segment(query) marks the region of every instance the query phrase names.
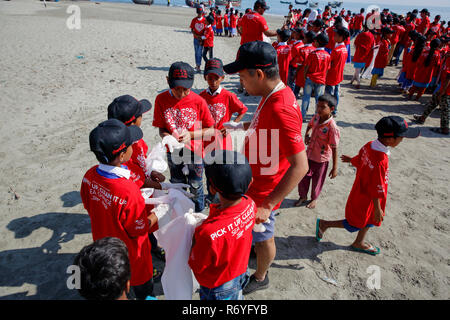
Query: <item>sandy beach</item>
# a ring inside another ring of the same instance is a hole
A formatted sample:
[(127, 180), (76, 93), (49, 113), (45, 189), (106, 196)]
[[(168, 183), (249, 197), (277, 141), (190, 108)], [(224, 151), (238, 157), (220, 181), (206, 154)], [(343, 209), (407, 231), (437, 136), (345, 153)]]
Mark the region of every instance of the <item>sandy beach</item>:
[[(167, 89), (166, 76), (171, 63), (182, 60), (194, 65), (193, 41), (188, 26), (196, 12), (188, 8), (105, 3), (65, 1), (44, 4), (39, 0), (0, 1), (0, 108), (1, 112), (0, 123), (0, 213), (0, 299), (80, 299), (78, 292), (67, 288), (67, 269), (80, 249), (92, 241), (89, 217), (81, 202), (79, 192), (82, 176), (97, 160), (89, 150), (88, 133), (107, 116), (107, 106), (115, 97), (125, 94), (154, 101), (157, 94)], [(269, 272), (270, 288), (245, 296), (246, 300), (259, 299), (450, 299), (450, 199), (450, 159), (449, 138), (431, 132), (430, 128), (439, 126), (440, 110), (436, 110), (422, 127), (422, 136), (414, 140), (405, 140), (391, 152), (389, 188), (385, 219), (381, 227), (370, 230), (367, 241), (380, 247), (381, 254), (375, 257), (351, 251), (349, 247), (356, 235), (340, 230), (328, 230), (322, 242), (317, 243), (314, 236), (316, 217), (332, 220), (343, 219), (345, 204), (355, 176), (355, 169), (340, 162), (337, 178), (327, 181), (315, 209), (292, 207), (298, 196), (296, 188), (285, 200), (277, 216), (275, 238), (278, 253)], [(421, 102), (410, 101), (398, 93), (395, 78), (399, 70), (393, 66), (387, 68), (376, 89), (369, 89), (369, 80), (364, 80), (359, 91), (348, 85), (354, 70), (351, 64), (346, 66), (337, 122), (341, 132), (340, 154), (354, 156), (365, 143), (376, 138), (375, 123), (385, 115), (400, 115), (410, 123), (413, 113), (421, 113), (430, 96), (425, 94)], [(226, 63), (234, 61), (240, 39), (215, 37), (214, 54)], [(238, 76), (226, 76), (223, 86), (236, 94), (250, 109), (243, 121), (250, 121), (260, 99), (237, 93)], [(160, 141), (157, 128), (152, 127), (153, 110), (144, 115), (142, 127), (144, 138), (150, 148)], [(81, 8), (81, 29), (70, 30), (65, 23), (71, 14), (66, 11), (71, 4)], [(372, 288), (366, 284), (374, 270), (380, 270), (380, 289)], [(275, 29), (281, 26), (283, 17), (267, 15), (269, 27)], [(198, 73), (192, 89), (198, 93), (208, 85)], [(154, 290), (160, 300), (165, 298), (159, 282)], [(254, 270), (257, 261), (250, 260), (250, 271)], [(163, 264), (154, 258), (155, 267), (162, 268)]]

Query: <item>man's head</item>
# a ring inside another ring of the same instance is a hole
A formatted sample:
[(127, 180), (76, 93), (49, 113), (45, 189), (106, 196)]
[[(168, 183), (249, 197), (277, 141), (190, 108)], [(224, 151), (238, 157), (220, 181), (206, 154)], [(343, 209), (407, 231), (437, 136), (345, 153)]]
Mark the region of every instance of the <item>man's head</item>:
[(278, 29), (277, 31), (277, 35), (280, 42), (287, 42), (291, 36), (291, 31), (288, 29)]
[(262, 15), (263, 15), (266, 10), (270, 9), (269, 5), (268, 7), (265, 0), (256, 0), (254, 4), (254, 11)]
[(252, 41), (244, 44), (240, 46), (235, 62), (228, 64), (224, 66), (224, 71), (229, 74), (233, 74), (239, 72), (241, 82), (250, 95), (260, 96), (266, 90), (269, 83), (279, 80), (279, 74), (276, 51), (271, 44), (261, 41)]
[(305, 35), (305, 43), (309, 43), (307, 44), (313, 43), (314, 40), (317, 35), (314, 31), (308, 31)]
[(348, 39), (348, 38), (350, 34), (348, 30), (349, 29), (343, 28), (345, 27), (335, 28), (335, 35), (334, 39), (336, 43), (341, 43)]
[(376, 123), (375, 128), (377, 130), (378, 138), (384, 145), (392, 147), (396, 147), (404, 138), (417, 138), (420, 134), (420, 130), (417, 128), (409, 128), (408, 124), (402, 117), (396, 116), (388, 116), (384, 117)]
[(184, 62), (176, 62), (171, 65), (167, 79), (169, 86), (173, 95), (176, 99), (180, 100), (189, 94), (194, 81), (194, 69), (188, 64)]
[(90, 133), (89, 137), (90, 149), (95, 154), (98, 161), (103, 164), (107, 164), (116, 166), (126, 162), (131, 158), (132, 153), (132, 149), (131, 145), (135, 142), (140, 140), (143, 136), (142, 130), (138, 127), (133, 125), (127, 126), (122, 122), (116, 119), (109, 119), (101, 123), (94, 129)]
[(196, 11), (197, 15), (199, 18), (202, 17), (203, 13), (203, 9), (199, 7), (200, 8), (196, 8)]
[(208, 84), (210, 91), (214, 92), (219, 88), (220, 84), (224, 79), (224, 77), (223, 64), (221, 60), (217, 58), (212, 58), (207, 61), (206, 64), (204, 72), (204, 77)]
[(123, 241), (117, 238), (107, 237), (96, 241), (91, 244), (84, 247), (77, 255), (74, 260), (74, 264), (80, 268), (80, 273), (81, 279), (79, 292), (81, 296), (88, 300), (115, 300), (125, 298), (130, 289), (130, 282), (131, 272), (127, 248)]
[(210, 184), (210, 191), (212, 194), (219, 193), (224, 198), (228, 200), (236, 200), (242, 197), (247, 191), (252, 180), (252, 173), (251, 168), (245, 156), (238, 152), (226, 150), (213, 150), (212, 152), (205, 156), (205, 174)]
[(121, 121), (126, 125), (135, 125), (140, 127), (143, 113), (148, 112), (152, 107), (151, 103), (146, 99), (140, 100), (140, 101), (129, 95), (123, 95), (116, 98), (112, 101), (108, 107), (108, 119), (117, 119)]

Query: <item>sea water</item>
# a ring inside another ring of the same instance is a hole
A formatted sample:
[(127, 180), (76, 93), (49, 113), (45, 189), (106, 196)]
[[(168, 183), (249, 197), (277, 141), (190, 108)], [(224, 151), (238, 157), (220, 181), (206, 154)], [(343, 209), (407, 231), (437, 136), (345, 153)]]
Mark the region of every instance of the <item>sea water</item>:
[[(435, 15), (441, 15), (441, 21), (450, 21), (450, 0), (448, 2), (448, 5), (436, 6), (427, 5), (424, 3), (420, 5), (407, 5), (399, 4), (400, 2), (393, 1), (388, 4), (382, 2), (390, 2), (387, 0), (382, 0), (378, 1), (372, 0), (365, 2), (352, 2), (344, 1), (341, 7), (331, 10), (333, 11), (337, 10), (338, 12), (343, 9), (358, 13), (362, 7), (368, 12), (370, 8), (376, 6), (380, 8), (380, 11), (387, 7), (392, 12), (405, 15), (409, 11), (416, 9), (420, 10), (424, 8), (428, 9), (430, 13), (430, 20), (433, 21)], [(278, 0), (265, 0), (269, 7), (271, 8), (264, 13), (267, 15), (274, 15), (283, 16), (287, 15), (289, 4), (282, 3)], [(253, 8), (254, 0), (242, 0), (241, 7), (236, 9), (242, 12), (247, 8)], [(171, 6), (186, 6), (185, 0), (170, 0)], [(90, 1), (103, 2), (110, 2), (133, 3), (131, 0), (92, 0)], [(295, 9), (296, 8), (304, 10), (309, 7), (306, 5), (297, 5), (294, 0), (291, 1)], [(154, 5), (162, 5), (167, 6), (167, 0), (154, 0)], [(319, 9), (323, 10), (328, 1), (312, 1), (315, 2), (319, 2), (318, 10)], [(447, 1), (435, 0), (435, 3), (446, 3)], [(433, 0), (429, 2), (433, 5)], [(288, 1), (290, 0), (283, 0), (283, 2)], [(305, 0), (297, 0), (303, 2)]]

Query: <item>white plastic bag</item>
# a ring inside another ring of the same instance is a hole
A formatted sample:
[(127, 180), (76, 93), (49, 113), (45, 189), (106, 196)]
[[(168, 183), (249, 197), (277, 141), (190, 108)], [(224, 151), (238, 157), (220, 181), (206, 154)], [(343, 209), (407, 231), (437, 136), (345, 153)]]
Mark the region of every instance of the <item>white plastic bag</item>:
[(168, 165), (165, 159), (166, 159), (166, 152), (165, 147), (161, 144), (163, 143), (157, 143), (152, 149), (146, 158), (146, 173), (150, 174), (152, 170), (161, 173), (162, 173), (168, 169)]

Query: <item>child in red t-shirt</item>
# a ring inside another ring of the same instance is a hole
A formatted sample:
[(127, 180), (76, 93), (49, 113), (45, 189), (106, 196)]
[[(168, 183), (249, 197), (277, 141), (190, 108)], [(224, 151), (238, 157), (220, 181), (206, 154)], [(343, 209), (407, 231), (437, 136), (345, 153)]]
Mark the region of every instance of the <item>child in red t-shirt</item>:
[(386, 27), (381, 30), (382, 37), (379, 45), (379, 49), (375, 59), (374, 66), (372, 70), (372, 77), (370, 85), (373, 89), (376, 85), (378, 77), (382, 77), (384, 73), (384, 69), (387, 65), (389, 60), (390, 42), (390, 38), (394, 31), (387, 27)]
[(305, 64), (307, 58), (310, 53), (316, 49), (313, 44), (314, 39), (317, 35), (312, 31), (308, 31), (304, 37), (304, 45), (298, 49), (298, 53), (296, 59), (297, 64), (296, 65), (295, 80), (295, 84), (294, 93), (297, 99), (299, 97), (300, 89), (304, 88), (305, 82), (304, 72)]
[[(191, 90), (194, 79), (194, 70), (189, 64), (182, 62), (176, 62), (171, 65), (167, 79), (169, 86), (169, 90), (163, 92), (158, 95), (155, 100), (155, 106), (153, 122), (153, 126), (159, 128), (159, 134), (162, 138), (169, 137), (167, 158), (171, 177), (170, 182), (175, 183), (190, 184), (190, 191), (194, 196), (193, 200), (196, 212), (202, 212), (204, 208), (203, 187), (203, 168), (202, 159), (204, 151), (203, 148), (203, 136), (214, 130), (214, 120), (205, 100)], [(179, 143), (184, 143), (184, 148), (177, 150)]]
[(369, 142), (361, 148), (357, 156), (351, 157), (345, 155), (341, 156), (342, 161), (346, 163), (350, 163), (357, 168), (356, 177), (351, 191), (348, 198), (345, 210), (345, 220), (329, 221), (317, 219), (316, 224), (316, 240), (320, 241), (328, 228), (344, 228), (350, 232), (354, 232), (359, 231), (357, 237), (351, 246), (353, 250), (370, 254), (371, 255), (378, 255), (381, 249), (365, 242), (365, 238), (369, 228), (376, 226), (380, 226), (385, 216), (385, 211), (389, 174), (389, 162), (388, 157), (390, 153), (389, 148), (394, 148), (402, 141), (404, 137), (411, 138), (416, 138), (421, 132), (416, 128), (409, 128), (406, 122), (403, 118), (396, 116), (389, 116), (381, 119), (375, 126), (378, 136), (377, 140)]
[(132, 144), (141, 139), (143, 135), (141, 129), (136, 126), (127, 126), (117, 119), (110, 119), (99, 124), (89, 135), (90, 148), (94, 153), (100, 164), (93, 167), (87, 171), (83, 178), (80, 193), (83, 204), (91, 219), (92, 236), (94, 241), (106, 237), (116, 237), (124, 241), (128, 249), (132, 274), (130, 282), (138, 299), (144, 299), (149, 295), (153, 295), (153, 272), (151, 252), (151, 246), (148, 236), (151, 227), (156, 226), (158, 218), (153, 213), (149, 213), (146, 207), (145, 202), (138, 185), (131, 178), (131, 172), (123, 164), (130, 160), (133, 151)]
[(278, 41), (276, 45), (273, 45), (277, 52), (277, 60), (278, 62), (280, 79), (282, 80), (285, 85), (288, 85), (288, 79), (289, 65), (292, 58), (291, 53), (291, 46), (286, 42), (290, 39), (291, 34), (290, 30), (286, 29), (277, 29), (277, 39)]
[(252, 231), (255, 223), (256, 205), (252, 199), (245, 195), (252, 180), (252, 170), (247, 160), (243, 154), (237, 152), (225, 150), (215, 150), (205, 157), (205, 171), (211, 193), (219, 195), (220, 203), (211, 205), (209, 215), (195, 231), (192, 242), (192, 248), (188, 262), (200, 286), (200, 300), (243, 300), (242, 291), (249, 279), (247, 268), (252, 242)]
[(210, 60), (213, 56), (214, 38), (214, 32), (212, 26), (214, 22), (214, 17), (210, 15), (206, 17), (206, 25), (201, 38), (202, 38), (203, 42), (203, 49), (202, 56), (205, 62), (205, 65), (208, 60), (207, 55), (209, 51), (209, 58)]

